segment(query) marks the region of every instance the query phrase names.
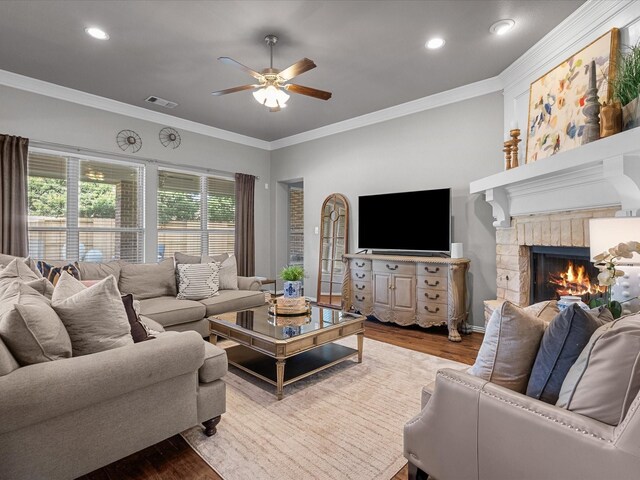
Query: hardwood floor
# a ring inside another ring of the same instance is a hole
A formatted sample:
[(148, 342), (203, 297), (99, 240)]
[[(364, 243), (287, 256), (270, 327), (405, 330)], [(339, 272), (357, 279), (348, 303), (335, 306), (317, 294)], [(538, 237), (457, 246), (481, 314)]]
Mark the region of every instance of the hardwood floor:
[[(220, 476), (214, 471), (194, 452), (179, 434), (166, 440), (104, 467), (82, 477), (83, 480), (175, 480), (222, 480)], [(413, 326), (401, 327), (376, 321), (366, 321), (365, 337), (421, 352), (469, 364), (473, 364), (484, 335), (477, 333), (463, 336), (462, 342), (458, 343), (449, 342), (447, 338), (447, 327), (438, 327), (427, 329)], [(406, 465), (390, 480), (407, 480), (408, 470)]]

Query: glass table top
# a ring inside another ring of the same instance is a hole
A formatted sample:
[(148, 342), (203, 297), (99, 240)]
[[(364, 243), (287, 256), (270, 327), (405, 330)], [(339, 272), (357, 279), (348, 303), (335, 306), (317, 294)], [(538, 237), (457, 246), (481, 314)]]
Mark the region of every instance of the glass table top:
[(298, 316), (277, 316), (269, 313), (268, 304), (263, 306), (242, 311), (217, 314), (210, 317), (211, 321), (236, 325), (243, 329), (258, 333), (279, 340), (285, 340), (297, 336), (313, 332), (352, 320), (360, 318), (360, 315), (339, 310), (312, 305), (310, 314)]

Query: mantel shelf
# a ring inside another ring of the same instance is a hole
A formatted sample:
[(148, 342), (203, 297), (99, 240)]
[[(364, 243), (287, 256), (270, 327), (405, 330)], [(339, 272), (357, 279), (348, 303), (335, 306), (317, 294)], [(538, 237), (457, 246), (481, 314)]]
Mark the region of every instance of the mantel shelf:
[(547, 213), (562, 211), (621, 206), (619, 216), (636, 215), (640, 214), (640, 128), (635, 128), (544, 159), (474, 181), (470, 185), (470, 193), (485, 193), (486, 201), (492, 205), (496, 227), (508, 227), (512, 216)]

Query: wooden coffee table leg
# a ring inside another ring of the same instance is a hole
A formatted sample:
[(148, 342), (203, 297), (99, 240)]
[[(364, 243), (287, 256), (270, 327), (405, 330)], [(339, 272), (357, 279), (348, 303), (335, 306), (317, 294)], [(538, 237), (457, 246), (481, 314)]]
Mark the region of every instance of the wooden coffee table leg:
[(216, 335), (212, 333), (212, 334), (209, 335), (209, 339), (210, 343), (214, 344), (215, 346), (217, 343), (217, 339), (218, 339), (217, 335)]
[(278, 400), (281, 400), (283, 397), (283, 384), (284, 380), (285, 360), (277, 360), (276, 364), (277, 374), (277, 388), (276, 395)]
[(360, 333), (358, 335), (357, 333), (358, 351), (358, 363), (362, 363), (363, 345), (364, 334)]

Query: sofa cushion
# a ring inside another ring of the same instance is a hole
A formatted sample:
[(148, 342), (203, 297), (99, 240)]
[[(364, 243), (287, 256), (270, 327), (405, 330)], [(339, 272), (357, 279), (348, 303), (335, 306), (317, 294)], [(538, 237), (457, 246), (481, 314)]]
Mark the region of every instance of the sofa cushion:
[(0, 254), (0, 266), (6, 267), (10, 263), (14, 260), (20, 260), (24, 264), (34, 273), (39, 277), (42, 276), (38, 269), (34, 260), (30, 256), (26, 257), (18, 257), (4, 254)]
[(155, 264), (126, 264), (122, 266), (120, 277), (118, 284), (122, 294), (133, 294), (135, 298), (139, 300), (165, 296), (171, 296), (175, 297), (177, 293), (174, 263), (174, 259), (170, 258)]
[(226, 352), (222, 349), (214, 345), (209, 342), (205, 341), (205, 354), (204, 363), (199, 370), (199, 381), (202, 383), (209, 383), (219, 379), (227, 373), (228, 366)]
[(19, 368), (19, 364), (15, 359), (8, 348), (4, 343), (0, 336), (0, 376), (3, 376)]
[(161, 296), (161, 297), (146, 299), (140, 301), (141, 314), (154, 320), (164, 327), (200, 320), (204, 318), (206, 309), (202, 303), (190, 300), (179, 300), (172, 296)]
[(37, 262), (37, 266), (43, 277), (47, 279), (55, 286), (62, 272), (65, 271), (72, 275), (76, 279), (80, 280), (80, 274), (75, 264), (68, 264), (61, 266), (55, 266), (48, 263), (41, 260)]
[(567, 375), (561, 388), (557, 406), (561, 407), (610, 425), (618, 425), (624, 418), (631, 404), (637, 396), (640, 389), (640, 314), (633, 314), (605, 324), (596, 330)]
[(164, 327), (160, 324), (154, 320), (150, 318), (143, 315), (139, 315), (140, 322), (144, 324), (146, 328), (150, 335), (155, 335), (165, 331)]
[(110, 276), (90, 287), (86, 287), (79, 281), (66, 272), (63, 272), (54, 290), (51, 303), (54, 309), (64, 324), (70, 336), (73, 349), (73, 356), (86, 355), (133, 344), (129, 322), (115, 278)]
[(49, 300), (19, 280), (15, 280), (0, 297), (0, 336), (20, 365), (28, 365), (70, 357), (72, 352), (70, 338), (63, 324), (57, 314), (51, 307)]
[(116, 261), (105, 263), (83, 262), (74, 262), (79, 272), (81, 280), (100, 280), (112, 275), (119, 281), (122, 265), (126, 262)]
[(208, 316), (220, 313), (241, 310), (256, 307), (265, 304), (265, 294), (261, 291), (231, 290), (221, 290), (217, 296), (198, 301), (206, 307), (206, 316)]
[(219, 268), (220, 264), (217, 262), (197, 264), (177, 264), (178, 280), (178, 291), (177, 298), (183, 300), (199, 300), (211, 297), (218, 294), (219, 284)]
[(551, 321), (543, 336), (531, 373), (526, 393), (529, 396), (554, 405), (558, 399), (562, 384), (569, 370), (580, 354), (597, 328), (608, 322), (613, 321), (613, 317), (607, 308), (594, 309), (594, 311), (587, 311), (574, 304), (561, 312)]
[(530, 372), (536, 357), (539, 345), (546, 327), (546, 322), (523, 308), (507, 301), (494, 311), (487, 325), (485, 335), (474, 365), (469, 369), (468, 373), (522, 394), (526, 390)]

